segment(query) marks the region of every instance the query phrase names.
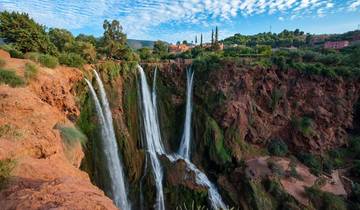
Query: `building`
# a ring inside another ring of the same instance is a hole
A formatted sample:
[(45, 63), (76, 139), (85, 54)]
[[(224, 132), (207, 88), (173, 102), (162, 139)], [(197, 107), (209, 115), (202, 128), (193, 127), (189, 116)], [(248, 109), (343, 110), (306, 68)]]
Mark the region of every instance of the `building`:
[(191, 47), (187, 45), (183, 44), (178, 44), (180, 45), (169, 45), (169, 52), (172, 53), (176, 54), (179, 53), (185, 52), (191, 49)]
[(326, 49), (341, 49), (349, 46), (349, 41), (333, 41), (335, 42), (327, 41), (329, 42), (325, 42), (324, 47)]

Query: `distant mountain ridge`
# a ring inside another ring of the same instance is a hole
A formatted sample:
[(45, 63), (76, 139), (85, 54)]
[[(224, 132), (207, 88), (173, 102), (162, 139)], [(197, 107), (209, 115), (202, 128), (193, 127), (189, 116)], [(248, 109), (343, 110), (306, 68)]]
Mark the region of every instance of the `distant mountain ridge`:
[(129, 39), (128, 38), (127, 43), (132, 49), (139, 49), (145, 47), (151, 48), (152, 49), (154, 45), (154, 42), (156, 41), (144, 40)]

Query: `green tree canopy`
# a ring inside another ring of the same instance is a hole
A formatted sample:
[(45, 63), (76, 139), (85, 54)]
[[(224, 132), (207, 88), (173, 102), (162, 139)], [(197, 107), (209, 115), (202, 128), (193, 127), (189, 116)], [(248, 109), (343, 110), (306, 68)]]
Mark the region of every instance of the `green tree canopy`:
[(54, 44), (50, 41), (49, 37), (46, 32), (44, 26), (38, 24), (25, 13), (11, 12), (4, 11), (0, 13), (0, 36), (5, 39), (5, 43), (14, 43), (15, 48), (23, 52), (39, 52), (51, 54), (57, 54), (57, 50)]
[(153, 54), (157, 57), (159, 58), (163, 58), (163, 57), (167, 56), (168, 52), (168, 46), (165, 42), (158, 40), (160, 41), (156, 41), (154, 44)]
[(50, 40), (58, 49), (61, 53), (62, 52), (65, 50), (65, 45), (74, 41), (75, 40), (71, 32), (65, 29), (54, 28), (50, 28), (49, 32), (48, 32)]
[(115, 20), (114, 19), (111, 23), (107, 20), (105, 20), (103, 24), (104, 31), (103, 42), (103, 48), (106, 55), (110, 58), (120, 59), (126, 55), (123, 54), (129, 51), (125, 49), (127, 48), (126, 43), (127, 37), (125, 36), (127, 35), (122, 32), (122, 26), (121, 26), (119, 21)]

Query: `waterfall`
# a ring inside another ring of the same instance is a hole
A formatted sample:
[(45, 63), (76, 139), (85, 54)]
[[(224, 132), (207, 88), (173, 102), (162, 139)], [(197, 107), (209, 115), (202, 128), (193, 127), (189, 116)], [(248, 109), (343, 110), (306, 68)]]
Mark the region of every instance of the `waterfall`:
[(178, 153), (181, 156), (185, 159), (190, 160), (190, 148), (191, 128), (192, 103), (193, 87), (193, 83), (194, 73), (190, 67), (187, 71), (187, 83), (186, 104), (186, 113), (184, 123), (184, 130), (180, 146)]
[[(142, 112), (143, 125), (144, 131), (144, 135), (146, 146), (146, 148), (150, 158), (150, 161), (157, 191), (155, 209), (161, 210), (165, 210), (164, 198), (163, 189), (163, 173), (158, 155), (166, 154), (162, 143), (159, 125), (157, 117), (156, 104), (156, 100), (155, 102), (156, 95), (155, 93), (151, 94), (150, 89), (147, 82), (146, 76), (142, 68), (139, 65), (138, 67), (140, 74), (141, 101), (140, 105)], [(155, 90), (155, 82), (153, 85), (153, 90)], [(155, 74), (154, 76), (154, 82), (155, 80)]]
[(123, 171), (122, 164), (119, 157), (117, 144), (113, 126), (111, 110), (109, 105), (104, 87), (102, 82), (99, 76), (96, 71), (94, 71), (99, 88), (100, 96), (100, 102), (95, 91), (91, 83), (86, 79), (85, 80), (88, 85), (93, 99), (95, 103), (95, 107), (99, 118), (101, 130), (101, 135), (103, 142), (103, 147), (105, 155), (106, 162), (110, 177), (111, 185), (111, 196), (117, 207), (123, 210), (131, 210), (130, 203), (127, 197), (127, 193), (125, 185), (125, 180)]
[[(210, 181), (205, 174), (198, 169), (190, 160), (176, 154), (167, 154), (162, 143), (157, 113), (156, 94), (156, 78), (157, 70), (155, 70), (153, 84), (152, 93), (150, 93), (150, 89), (144, 71), (141, 66), (138, 66), (140, 75), (141, 101), (140, 105), (142, 113), (143, 125), (147, 151), (149, 154), (153, 173), (155, 180), (157, 190), (156, 209), (163, 210), (165, 209), (164, 201), (163, 186), (162, 182), (163, 180), (163, 173), (158, 155), (166, 155), (168, 159), (172, 162), (179, 160), (183, 160), (187, 165), (187, 169), (194, 172), (196, 176), (196, 183), (207, 188), (209, 193), (209, 199), (213, 209), (227, 209), (227, 208), (216, 188)], [(192, 109), (191, 108), (185, 110), (187, 110), (186, 116), (187, 115), (191, 118), (191, 114), (187, 112)], [(190, 144), (190, 129), (189, 129), (188, 144)], [(192, 84), (193, 73), (191, 73), (190, 80)], [(191, 128), (191, 120), (190, 118), (189, 123)], [(190, 93), (189, 99), (193, 93)], [(190, 83), (188, 87), (192, 86)]]

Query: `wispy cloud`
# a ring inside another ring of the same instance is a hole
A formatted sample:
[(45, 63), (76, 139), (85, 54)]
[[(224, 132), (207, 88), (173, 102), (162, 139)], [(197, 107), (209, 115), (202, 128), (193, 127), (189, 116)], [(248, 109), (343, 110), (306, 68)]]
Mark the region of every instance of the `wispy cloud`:
[[(340, 7), (345, 7), (352, 11), (359, 9), (360, 4), (360, 0), (352, 0), (347, 3), (339, 0), (181, 0), (177, 1), (169, 0), (89, 0), (85, 1), (63, 0), (0, 0), (0, 10), (12, 10), (26, 12), (30, 14), (33, 18), (43, 24), (53, 27), (63, 27), (73, 30), (80, 29), (86, 27), (101, 27), (101, 24), (104, 19), (119, 19), (123, 26), (129, 37), (148, 37), (148, 32), (164, 24), (174, 26), (178, 24), (187, 24), (193, 26), (208, 26), (220, 21), (232, 21), (236, 18), (253, 16), (261, 14), (276, 15), (278, 12), (281, 21), (288, 19), (299, 18), (305, 16), (317, 16), (322, 17)], [(186, 33), (194, 32), (194, 28), (189, 28)]]

